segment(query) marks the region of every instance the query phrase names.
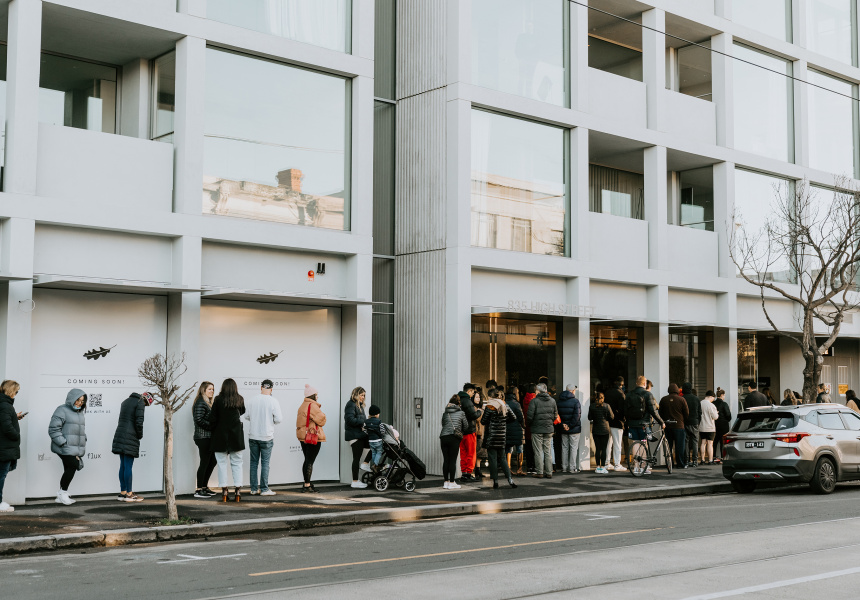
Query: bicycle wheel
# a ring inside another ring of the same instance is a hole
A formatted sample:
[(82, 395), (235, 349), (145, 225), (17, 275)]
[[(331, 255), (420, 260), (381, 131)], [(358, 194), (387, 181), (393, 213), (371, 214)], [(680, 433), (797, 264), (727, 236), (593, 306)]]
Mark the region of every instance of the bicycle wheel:
[(671, 474), (673, 469), (672, 457), (668, 445), (664, 438), (662, 442), (662, 451), (668, 473)]
[(631, 475), (635, 477), (640, 477), (644, 474), (648, 467), (648, 450), (644, 442), (639, 441), (633, 444), (628, 463), (628, 469)]

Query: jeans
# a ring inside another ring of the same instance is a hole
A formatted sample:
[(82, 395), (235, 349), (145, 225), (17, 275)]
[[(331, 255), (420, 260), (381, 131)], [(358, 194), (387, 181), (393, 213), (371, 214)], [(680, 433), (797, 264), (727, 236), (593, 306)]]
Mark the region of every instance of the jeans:
[(196, 475), (196, 487), (199, 489), (206, 488), (217, 463), (214, 453), (210, 449), (210, 438), (194, 439), (194, 441), (198, 448), (199, 460), (199, 464)]
[(686, 441), (686, 431), (682, 428), (669, 429), (668, 426), (665, 431), (670, 449), (670, 455), (672, 450), (674, 450), (675, 456), (675, 465), (680, 467), (686, 465), (686, 451), (685, 447)]
[[(261, 440), (249, 439), (250, 461), (250, 486), (252, 491), (269, 491), (268, 480), (270, 459), (273, 446), (273, 440)], [(260, 464), (259, 488), (258, 485), (257, 474), (258, 461)]]
[(608, 442), (611, 437), (607, 434), (593, 434), (593, 438), (595, 447), (595, 451), (596, 467), (606, 467), (606, 458)]
[(453, 482), (455, 479), (457, 458), (460, 447), (460, 438), (452, 434), (440, 436), (440, 444), (443, 457), (443, 477), (446, 482)]
[(382, 440), (370, 440), (369, 443), (371, 450), (371, 458), (370, 462), (371, 466), (374, 465), (381, 465), (384, 461), (384, 449)]
[(544, 434), (532, 433), (532, 444), (534, 451), (536, 473), (551, 476), (552, 472), (552, 462), (553, 458), (552, 441), (553, 433), (548, 433)]
[(564, 434), (561, 436), (562, 442), (562, 470), (568, 472), (580, 469), (581, 461), (579, 455), (579, 447), (580, 433), (575, 434)]
[[(607, 455), (611, 463), (615, 466), (621, 466), (621, 459), (623, 432), (623, 428), (610, 428), (610, 446), (607, 450)], [(611, 455), (610, 453), (610, 449), (611, 447)]]
[(364, 438), (352, 441), (351, 446), (352, 455), (353, 457), (351, 467), (352, 477), (353, 481), (358, 481), (359, 470), (361, 459), (365, 449), (369, 448), (369, 444), (367, 438)]
[(242, 451), (232, 452), (233, 453), (215, 452), (218, 468), (218, 475), (219, 485), (222, 489), (228, 487), (227, 483), (228, 465), (232, 473), (233, 485), (238, 488), (242, 486), (243, 474), (243, 462)]
[(698, 426), (688, 425), (685, 428), (686, 442), (685, 459), (685, 463), (698, 462), (699, 440), (699, 433)]
[(120, 461), (119, 474), (120, 487), (122, 492), (131, 494), (133, 490), (132, 485), (132, 471), (134, 460), (133, 456), (124, 454), (120, 454), (119, 457)]
[(76, 473), (79, 462), (77, 456), (59, 455), (64, 469), (63, 474), (60, 480), (60, 486), (62, 491), (68, 491), (69, 486)]
[(512, 482), (512, 477), (510, 469), (508, 465), (504, 448), (487, 448), (490, 474), (494, 482), (497, 481), (498, 475), (498, 469), (500, 464), (508, 481)]
[(300, 442), (301, 447), (304, 457), (302, 468), (303, 479), (305, 484), (310, 484), (312, 475), (313, 465), (321, 448), (321, 443), (313, 444), (307, 444), (304, 442)]
[(11, 461), (0, 461), (0, 502), (4, 501), (3, 500), (3, 490), (5, 482), (6, 477), (8, 473), (16, 468), (17, 463), (16, 459)]
[(475, 432), (470, 434), (464, 434), (460, 442), (460, 469), (463, 474), (471, 474), (474, 470), (476, 458), (477, 440)]

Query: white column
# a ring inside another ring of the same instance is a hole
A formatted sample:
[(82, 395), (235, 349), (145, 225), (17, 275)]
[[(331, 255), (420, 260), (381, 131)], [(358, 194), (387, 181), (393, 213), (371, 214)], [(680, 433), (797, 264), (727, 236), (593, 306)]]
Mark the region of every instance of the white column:
[(352, 80), (352, 152), (351, 158), (352, 164), (349, 215), (350, 230), (355, 234), (372, 237), (373, 199), (373, 149), (374, 127), (374, 79), (369, 77), (357, 77)]
[(715, 15), (726, 19), (731, 20), (732, 16), (732, 9), (731, 11), (732, 4), (732, 0), (714, 0), (714, 5)]
[[(809, 166), (809, 120), (808, 116), (809, 108), (809, 86), (805, 83), (795, 80), (793, 86), (794, 100), (793, 104), (794, 142), (794, 163), (800, 166)], [(792, 62), (792, 70), (793, 76), (803, 81), (808, 80), (808, 62), (801, 60)]]
[(174, 129), (175, 164), (174, 189), (174, 212), (197, 215), (202, 213), (202, 193), (205, 99), (206, 41), (200, 38), (186, 37), (179, 40), (176, 45), (176, 79)]
[(586, 6), (589, 0), (581, 0), (580, 3), (569, 3), (570, 11), (570, 64), (571, 96), (570, 107), (575, 110), (586, 112), (588, 108), (588, 27), (589, 8)]
[(4, 192), (35, 195), (37, 179), (37, 147), (39, 123), (39, 81), (40, 73), (42, 0), (12, 0), (8, 6), (8, 26), (5, 147)]
[(646, 102), (648, 127), (653, 130), (663, 131), (662, 114), (662, 101), (666, 91), (665, 62), (666, 58), (665, 35), (659, 32), (665, 32), (665, 11), (658, 9), (652, 9), (642, 13), (642, 21), (644, 26), (642, 30), (643, 54), (643, 78), (646, 85)]
[(151, 76), (148, 59), (136, 59), (122, 67), (121, 98), (121, 112), (120, 131), (121, 135), (146, 139), (150, 138), (150, 128), (149, 113), (151, 90)]
[[(19, 412), (27, 412), (36, 384), (31, 375), (31, 318), (33, 307), (32, 300), (33, 294), (32, 279), (20, 281), (11, 281), (0, 287), (5, 289), (5, 294), (0, 293), (0, 298), (5, 297), (0, 309), (0, 332), (3, 342), (0, 346), (0, 363), (3, 379), (13, 379), (19, 383), (23, 391), (16, 400), (15, 409)], [(35, 221), (26, 219), (12, 218), (3, 222), (0, 240), (0, 261), (3, 273), (19, 277), (32, 277), (35, 233)], [(26, 418), (20, 422), (21, 434), (21, 458), (18, 462), (18, 468), (8, 475), (4, 488), (4, 499), (11, 504), (23, 503), (26, 495), (26, 454), (31, 422)], [(45, 435), (44, 430), (33, 430), (32, 435)]]
[(351, 54), (364, 58), (373, 59), (374, 55), (374, 0), (353, 0), (352, 7)]
[(460, 82), (471, 83), (471, 21), (472, 17), (471, 2), (463, 2), (459, 0), (444, 0), (447, 4), (446, 42), (447, 47), (446, 79), (449, 85)]
[(649, 245), (649, 268), (659, 270), (667, 270), (667, 209), (668, 180), (667, 175), (667, 149), (659, 145), (644, 149), (644, 186), (645, 218), (648, 223)]
[(735, 164), (730, 162), (716, 163), (713, 168), (714, 200), (714, 230), (718, 237), (718, 272), (720, 277), (734, 277), (735, 269), (729, 251), (730, 232), (733, 227), (732, 217), (734, 205), (735, 181)]
[(205, 18), (206, 16), (207, 0), (178, 0), (177, 8), (178, 12), (187, 14), (198, 17)]
[(733, 419), (738, 415), (738, 399), (737, 395), (738, 385), (737, 348), (737, 328), (719, 328), (714, 331), (714, 381), (715, 385), (723, 388), (726, 392), (726, 400), (731, 410)]
[(647, 289), (647, 307), (648, 317), (651, 322), (645, 325), (644, 332), (644, 360), (645, 376), (652, 381), (654, 385), (653, 394), (657, 400), (666, 393), (669, 383), (669, 369), (668, 286), (654, 286)]
[[(580, 444), (581, 461), (579, 468), (586, 470), (590, 469), (590, 426), (587, 415), (590, 399), (590, 318), (580, 317), (576, 319), (565, 319), (562, 324), (563, 330), (562, 339), (563, 367), (561, 375), (562, 385), (572, 383), (578, 387), (576, 394), (582, 408)], [(578, 277), (567, 280), (567, 303), (582, 306), (590, 306), (590, 280), (586, 277)]]
[(570, 228), (571, 232), (571, 258), (580, 261), (589, 261), (589, 242), (590, 238), (589, 223), (589, 129), (578, 127), (571, 130), (570, 135), (570, 143), (571, 153), (570, 160), (571, 194)]
[(715, 105), (716, 113), (716, 138), (719, 145), (729, 148), (734, 148), (734, 97), (733, 62), (733, 43), (731, 34), (719, 34), (711, 38), (711, 47), (715, 52), (711, 52), (712, 62), (712, 99)]

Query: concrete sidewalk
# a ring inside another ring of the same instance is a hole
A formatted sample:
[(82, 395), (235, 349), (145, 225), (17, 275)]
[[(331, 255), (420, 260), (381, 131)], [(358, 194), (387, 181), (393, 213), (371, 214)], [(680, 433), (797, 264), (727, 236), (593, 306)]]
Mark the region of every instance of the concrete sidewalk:
[(165, 517), (164, 499), (153, 494), (141, 503), (120, 503), (114, 498), (81, 498), (72, 506), (58, 505), (53, 500), (37, 501), (16, 508), (15, 512), (0, 514), (0, 554), (13, 554), (27, 551), (115, 545), (277, 530), (287, 530), (326, 525), (350, 525), (583, 504), (726, 492), (731, 489), (717, 465), (666, 473), (665, 469), (655, 469), (653, 475), (635, 478), (625, 471), (600, 476), (591, 471), (573, 475), (555, 475), (551, 480), (517, 476), (518, 489), (510, 489), (505, 481), (495, 490), (490, 479), (464, 485), (460, 490), (444, 490), (438, 478), (424, 479), (413, 493), (393, 489), (381, 494), (372, 489), (358, 490), (339, 484), (319, 484), (320, 494), (301, 494), (297, 486), (275, 486), (278, 495), (269, 497), (243, 495), (240, 503), (220, 503), (220, 497), (204, 500), (182, 495), (178, 499), (179, 515), (196, 521), (191, 525), (158, 526), (157, 521)]

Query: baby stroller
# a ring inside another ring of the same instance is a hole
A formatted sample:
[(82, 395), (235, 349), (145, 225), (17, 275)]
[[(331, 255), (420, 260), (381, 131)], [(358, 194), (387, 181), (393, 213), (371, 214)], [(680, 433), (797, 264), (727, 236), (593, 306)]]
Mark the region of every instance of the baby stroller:
[(388, 428), (384, 428), (382, 437), (384, 452), (384, 459), (383, 463), (376, 472), (367, 472), (363, 474), (362, 481), (377, 491), (382, 492), (386, 491), (391, 485), (402, 488), (409, 492), (415, 491), (415, 479), (423, 480), (426, 475), (426, 465), (400, 440)]

